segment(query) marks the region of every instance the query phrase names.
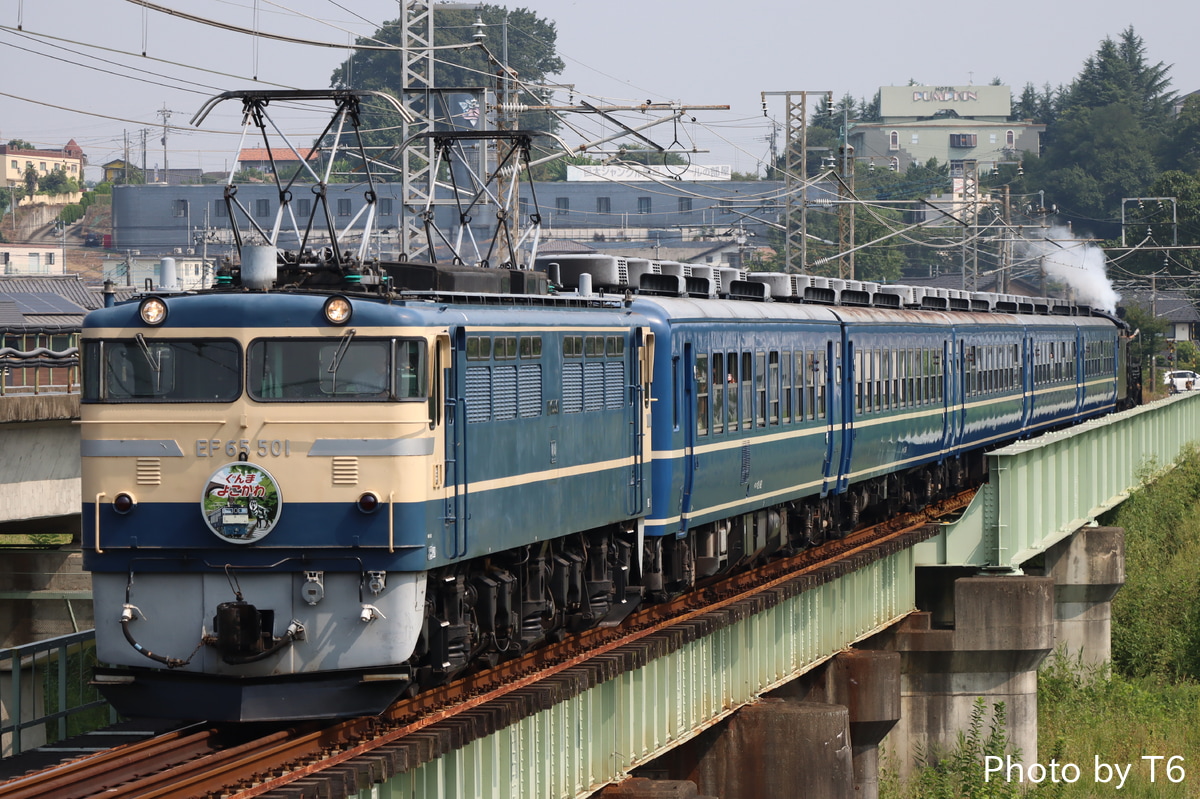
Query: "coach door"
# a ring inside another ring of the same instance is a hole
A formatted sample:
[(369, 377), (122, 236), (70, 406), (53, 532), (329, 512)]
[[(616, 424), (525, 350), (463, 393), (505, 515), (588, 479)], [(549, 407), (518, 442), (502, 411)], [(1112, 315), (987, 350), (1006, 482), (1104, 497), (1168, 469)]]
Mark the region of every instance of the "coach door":
[(813, 366), (814, 375), (819, 377), (816, 407), (817, 417), (825, 419), (826, 443), (826, 453), (823, 472), (824, 478), (822, 496), (844, 485), (846, 481), (842, 467), (842, 456), (844, 449), (843, 436), (853, 432), (843, 425), (840, 409), (841, 392), (838, 385), (841, 368), (840, 360), (842, 341), (826, 340), (824, 352), (818, 351)]

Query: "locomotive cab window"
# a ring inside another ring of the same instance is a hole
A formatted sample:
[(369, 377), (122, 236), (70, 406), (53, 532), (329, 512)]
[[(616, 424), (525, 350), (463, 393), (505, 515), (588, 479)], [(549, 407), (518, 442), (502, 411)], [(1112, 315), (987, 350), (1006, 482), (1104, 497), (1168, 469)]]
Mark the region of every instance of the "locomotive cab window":
[(139, 334), (134, 340), (84, 341), (83, 346), (83, 373), (82, 402), (128, 402), (171, 403), (184, 402), (231, 402), (240, 395), (241, 350), (236, 341), (221, 339), (196, 339), (186, 340), (148, 339)]
[(426, 342), (418, 340), (363, 339), (349, 333), (339, 338), (303, 339), (261, 339), (251, 342), (248, 351), (248, 388), (252, 399), (269, 402), (290, 402), (426, 400), (427, 394)]

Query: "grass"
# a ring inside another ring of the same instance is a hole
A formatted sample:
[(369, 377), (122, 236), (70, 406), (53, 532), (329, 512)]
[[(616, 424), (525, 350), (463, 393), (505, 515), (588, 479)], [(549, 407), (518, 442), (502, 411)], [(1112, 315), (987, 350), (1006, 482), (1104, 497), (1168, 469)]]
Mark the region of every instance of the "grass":
[[(1095, 761), (1128, 767), (1128, 779), (1119, 793), (1122, 797), (1187, 797), (1200, 795), (1200, 730), (1195, 723), (1200, 716), (1200, 685), (1190, 679), (1180, 680), (1156, 675), (1132, 676), (1102, 668), (1089, 668), (1059, 653), (1051, 657), (1039, 672), (1039, 747), (1045, 752), (1056, 746), (1060, 762), (1078, 763), (1083, 775), (1077, 783), (1063, 786), (1062, 797), (1069, 799), (1117, 792), (1115, 779), (1107, 785), (1095, 779)], [(1171, 783), (1166, 773), (1167, 758), (1181, 757), (1186, 776), (1181, 783)], [(1156, 762), (1154, 783), (1150, 781), (1150, 762), (1142, 758), (1158, 756), (1164, 759)]]

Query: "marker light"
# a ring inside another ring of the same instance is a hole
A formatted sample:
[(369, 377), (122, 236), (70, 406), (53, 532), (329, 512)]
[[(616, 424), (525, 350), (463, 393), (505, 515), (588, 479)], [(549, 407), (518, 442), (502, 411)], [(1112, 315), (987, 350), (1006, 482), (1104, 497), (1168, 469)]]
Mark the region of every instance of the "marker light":
[(377, 495), (371, 492), (367, 492), (360, 496), (356, 504), (359, 510), (364, 513), (372, 513), (379, 507), (379, 499)]
[(130, 512), (136, 505), (136, 500), (130, 494), (122, 492), (115, 496), (112, 503), (114, 509), (117, 513), (126, 514)]
[(148, 297), (142, 301), (139, 307), (139, 313), (142, 320), (145, 324), (156, 326), (161, 324), (165, 321), (167, 314), (167, 307), (165, 301), (158, 297)]
[(343, 325), (349, 322), (352, 312), (352, 308), (349, 300), (344, 297), (338, 296), (328, 298), (324, 305), (324, 315), (328, 322), (335, 325)]

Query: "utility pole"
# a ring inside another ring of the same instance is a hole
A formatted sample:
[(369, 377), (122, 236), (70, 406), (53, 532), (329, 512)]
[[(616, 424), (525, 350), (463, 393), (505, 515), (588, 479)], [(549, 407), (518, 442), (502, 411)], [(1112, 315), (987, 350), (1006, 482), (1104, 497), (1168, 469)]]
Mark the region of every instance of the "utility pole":
[(171, 114), (175, 112), (166, 109), (165, 102), (163, 108), (156, 113), (163, 118), (163, 132), (161, 142), (163, 149), (163, 182), (169, 184), (168, 156), (167, 143), (168, 125)]
[[(784, 97), (786, 104), (785, 127), (785, 193), (784, 212), (785, 244), (785, 272), (807, 271), (807, 196), (808, 180), (806, 163), (807, 151), (807, 104), (809, 95), (823, 96), (832, 104), (832, 92), (828, 91), (761, 92), (764, 116), (767, 116), (766, 97), (780, 95)], [(800, 221), (798, 231), (792, 223), (793, 212), (798, 208)], [(799, 265), (795, 267), (793, 255), (794, 250), (798, 255)]]
[(1007, 293), (1011, 266), (1011, 256), (1012, 238), (1010, 234), (1011, 217), (1010, 190), (1009, 184), (1005, 184), (1003, 198), (1003, 237), (1001, 241), (1001, 265), (997, 287), (998, 293)]
[[(1151, 322), (1157, 319), (1156, 298), (1157, 300), (1156, 285), (1156, 276), (1151, 274)], [(1153, 391), (1157, 385), (1157, 348), (1151, 351), (1151, 390)]]
[(839, 249), (844, 254), (839, 260), (839, 276), (846, 279), (855, 280), (855, 176), (854, 149), (848, 142), (849, 121), (848, 116), (849, 104), (843, 105), (843, 129), (840, 164), (841, 181), (839, 191), (843, 203), (839, 205)]

